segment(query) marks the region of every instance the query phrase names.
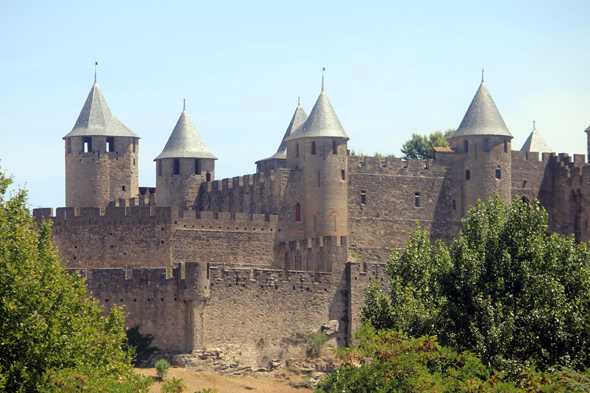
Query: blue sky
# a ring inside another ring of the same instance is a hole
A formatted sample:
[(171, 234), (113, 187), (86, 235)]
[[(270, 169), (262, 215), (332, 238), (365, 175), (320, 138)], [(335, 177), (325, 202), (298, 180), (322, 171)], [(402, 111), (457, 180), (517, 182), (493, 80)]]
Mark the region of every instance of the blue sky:
[(181, 112), (185, 96), (188, 111), (209, 149), (219, 158), (216, 164), (216, 179), (254, 173), (256, 160), (273, 155), (296, 107), (298, 95), (308, 115), (320, 91), (322, 66), (326, 66), (326, 91), (350, 139), (349, 148), (371, 155), (375, 152), (399, 154), (400, 145), (412, 135), (458, 126), (478, 87), (484, 65), (486, 83), (513, 137), (513, 149), (520, 149), (536, 120), (538, 131), (557, 152), (587, 153), (585, 129), (590, 125), (590, 1), (406, 1), (402, 2), (302, 1), (297, 2), (125, 1), (0, 1), (0, 166), (29, 189), (32, 206), (56, 207), (64, 205), (64, 147), (62, 137), (72, 129), (93, 82), (94, 58), (98, 60), (98, 82), (113, 114), (142, 138), (140, 142), (140, 186), (155, 186), (154, 157), (160, 153)]

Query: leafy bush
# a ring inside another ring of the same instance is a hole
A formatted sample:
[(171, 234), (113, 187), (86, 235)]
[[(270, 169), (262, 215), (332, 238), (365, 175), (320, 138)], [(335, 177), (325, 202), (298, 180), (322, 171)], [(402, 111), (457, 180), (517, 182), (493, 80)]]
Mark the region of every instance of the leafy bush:
[(182, 393), (185, 391), (186, 387), (184, 384), (182, 379), (178, 379), (174, 377), (173, 378), (164, 382), (161, 388), (161, 393)]
[(311, 357), (319, 357), (322, 353), (325, 345), (327, 341), (327, 335), (324, 333), (319, 331), (309, 336), (308, 342), (307, 355)]
[(170, 366), (169, 362), (164, 359), (160, 359), (156, 362), (155, 367), (157, 372), (157, 376), (161, 379), (163, 380), (166, 376), (170, 367)]

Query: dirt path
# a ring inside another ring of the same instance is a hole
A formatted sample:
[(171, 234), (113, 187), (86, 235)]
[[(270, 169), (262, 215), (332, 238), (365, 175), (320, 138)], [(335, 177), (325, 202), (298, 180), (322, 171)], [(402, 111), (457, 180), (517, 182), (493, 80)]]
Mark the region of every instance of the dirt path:
[[(219, 393), (242, 393), (246, 392), (261, 393), (274, 393), (278, 392), (291, 393), (302, 393), (312, 391), (303, 387), (297, 388), (290, 385), (290, 383), (297, 384), (306, 380), (303, 377), (286, 375), (280, 376), (272, 376), (260, 378), (246, 377), (226, 377), (206, 371), (189, 371), (183, 368), (170, 368), (168, 372), (168, 378), (181, 378), (187, 387), (186, 393), (192, 393), (200, 390), (204, 388), (214, 388), (218, 389)], [(135, 369), (136, 373), (148, 376), (156, 376), (156, 372), (155, 368), (143, 368), (141, 369)], [(159, 393), (161, 388), (162, 382), (155, 382), (149, 393)]]

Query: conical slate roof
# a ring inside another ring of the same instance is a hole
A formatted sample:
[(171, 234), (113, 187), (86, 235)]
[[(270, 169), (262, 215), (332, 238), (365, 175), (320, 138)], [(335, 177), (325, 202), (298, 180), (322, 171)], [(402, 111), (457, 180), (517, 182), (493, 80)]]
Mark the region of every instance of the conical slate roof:
[(197, 130), (186, 110), (183, 111), (162, 152), (154, 160), (169, 158), (202, 158), (217, 159), (207, 148)]
[(293, 132), (284, 140), (293, 140), (310, 137), (337, 137), (349, 139), (340, 122), (323, 88), (308, 118), (305, 123)]
[(554, 152), (550, 145), (542, 138), (536, 129), (535, 122), (533, 122), (533, 130), (522, 147), (520, 151), (527, 152)]
[(140, 138), (138, 136), (112, 115), (97, 83), (95, 82), (89, 94), (72, 131), (66, 135), (63, 139), (76, 136), (114, 136), (129, 137)]
[(287, 152), (286, 139), (305, 122), (308, 118), (306, 113), (299, 103), (294, 114), (285, 133), (281, 143), (278, 149), (274, 155), (268, 158), (260, 160), (256, 162), (263, 161), (273, 159), (287, 159)]
[(458, 129), (450, 138), (465, 136), (484, 135), (495, 135), (512, 137), (512, 134), (510, 133), (485, 84), (482, 79), (481, 84), (470, 105)]

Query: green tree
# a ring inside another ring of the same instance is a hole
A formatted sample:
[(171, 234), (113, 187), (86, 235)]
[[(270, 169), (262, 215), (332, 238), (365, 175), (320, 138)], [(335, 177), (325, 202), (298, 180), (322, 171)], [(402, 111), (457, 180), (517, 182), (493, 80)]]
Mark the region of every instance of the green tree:
[(508, 372), (509, 376), (516, 376), (533, 364), (543, 370), (558, 365), (581, 369), (590, 366), (590, 252), (585, 244), (576, 244), (573, 236), (546, 235), (547, 215), (537, 202), (528, 204), (516, 199), (509, 205), (494, 197), (486, 206), (481, 202), (470, 210), (463, 220), (463, 228), (449, 249), (442, 243), (431, 244), (426, 232), (417, 227), (403, 252), (394, 252), (387, 270), (392, 283), (390, 295), (385, 295), (375, 283), (366, 290), (367, 302), (362, 311), (362, 319), (378, 328), (400, 329), (411, 336), (436, 335), (443, 345), (452, 347), (458, 351), (473, 351), (491, 368)]
[(124, 316), (123, 311), (117, 308), (105, 316), (97, 302), (89, 297), (83, 282), (75, 276), (67, 274), (56, 254), (51, 238), (51, 225), (46, 222), (37, 228), (26, 205), (27, 193), (23, 190), (17, 190), (7, 197), (6, 192), (13, 180), (0, 171), (0, 374), (0, 381), (5, 391), (26, 392), (47, 391), (63, 378), (65, 371), (86, 367), (93, 370), (96, 378), (115, 380), (119, 383), (136, 382), (141, 378), (134, 376), (129, 355), (120, 348), (125, 341)]
[(394, 392), (405, 393), (428, 392), (510, 392), (514, 393), (535, 392), (564, 392), (568, 390), (559, 381), (559, 373), (542, 373), (529, 369), (523, 371), (524, 389), (509, 381), (504, 381), (502, 373), (491, 372), (475, 355), (468, 352), (460, 353), (439, 345), (434, 337), (426, 337), (407, 339), (403, 333), (392, 330), (375, 330), (370, 325), (366, 325), (357, 332), (357, 345), (338, 351), (340, 362), (335, 374), (327, 376), (316, 386), (317, 393), (366, 392)]
[(454, 133), (456, 129), (449, 129), (444, 132), (438, 130), (428, 135), (412, 134), (411, 139), (405, 142), (402, 146), (401, 151), (405, 159), (411, 158), (430, 159), (434, 158), (433, 151), (432, 153), (433, 147), (448, 147), (449, 145), (446, 139)]

